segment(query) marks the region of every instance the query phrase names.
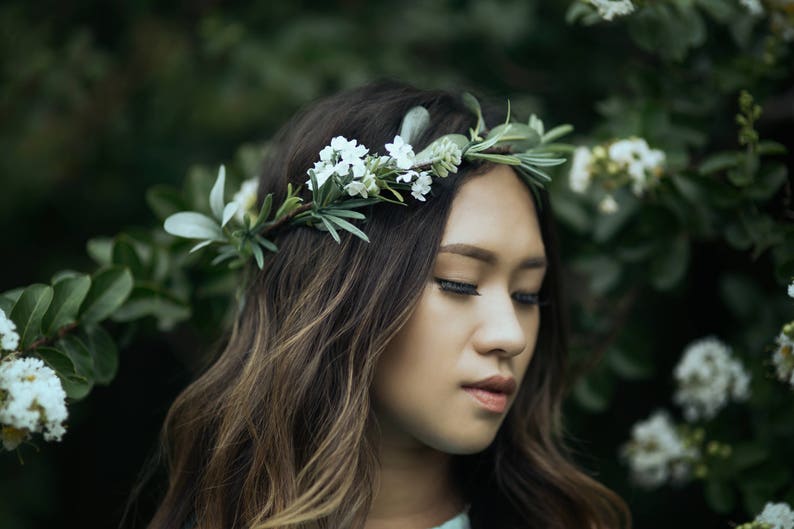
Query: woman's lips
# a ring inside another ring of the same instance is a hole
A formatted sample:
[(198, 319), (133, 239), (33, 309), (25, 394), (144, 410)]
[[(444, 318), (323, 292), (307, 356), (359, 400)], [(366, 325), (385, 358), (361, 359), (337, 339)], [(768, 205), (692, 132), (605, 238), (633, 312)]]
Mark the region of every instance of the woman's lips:
[(463, 390), (467, 392), (480, 406), (489, 411), (496, 413), (502, 413), (506, 410), (508, 397), (505, 393), (490, 391), (478, 388), (468, 387), (463, 387)]

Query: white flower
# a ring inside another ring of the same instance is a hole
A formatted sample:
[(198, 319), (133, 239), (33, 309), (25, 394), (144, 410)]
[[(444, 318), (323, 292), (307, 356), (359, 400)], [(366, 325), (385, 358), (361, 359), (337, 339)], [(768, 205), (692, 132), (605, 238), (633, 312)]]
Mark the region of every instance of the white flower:
[(414, 165), (415, 155), (412, 146), (404, 141), (401, 136), (397, 135), (392, 142), (385, 145), (386, 150), (388, 151), (391, 157), (395, 159), (397, 167), (401, 169), (409, 169)]
[(794, 529), (794, 512), (787, 503), (770, 503), (766, 504), (762, 512), (753, 521), (766, 523), (771, 525), (773, 529)]
[(244, 214), (248, 212), (255, 206), (257, 197), (258, 182), (258, 178), (251, 178), (243, 182), (238, 192), (234, 195), (232, 200), (238, 204), (238, 207), (235, 213), (236, 219), (241, 223), (243, 222)]
[(419, 173), (411, 188), (411, 193), (414, 198), (421, 201), (425, 201), (425, 195), (430, 192), (431, 189), (432, 179), (428, 173), (423, 171)]
[(601, 212), (606, 214), (610, 214), (614, 213), (618, 211), (619, 207), (617, 203), (612, 195), (606, 195), (599, 203), (598, 207)]
[(608, 150), (609, 158), (618, 164), (627, 171), (632, 181), (632, 191), (639, 197), (654, 181), (654, 177), (660, 173), (665, 159), (665, 152), (655, 149), (650, 149), (646, 141), (641, 138), (632, 137), (614, 142), (610, 145)]
[(569, 176), (569, 185), (574, 192), (581, 193), (585, 192), (589, 186), (591, 179), (590, 165), (593, 157), (591, 151), (586, 147), (577, 147), (574, 152), (571, 169)]
[(764, 8), (759, 0), (739, 0), (739, 3), (745, 8), (753, 15), (762, 15), (764, 12)]
[(68, 415), (65, 402), (66, 395), (59, 378), (53, 370), (45, 365), (42, 360), (35, 358), (9, 358), (0, 362), (0, 424), (4, 426), (0, 435), (6, 449), (12, 450), (31, 433), (41, 432), (47, 441), (60, 440), (65, 430), (63, 423)]
[(775, 367), (777, 376), (780, 381), (787, 383), (794, 387), (794, 341), (782, 331), (776, 339), (777, 347), (772, 357), (772, 362)]
[(0, 350), (15, 351), (19, 343), (19, 336), (16, 331), (16, 327), (13, 321), (7, 317), (4, 311), (0, 308)]
[[(341, 177), (346, 177), (349, 175), (351, 168), (364, 165), (364, 161), (363, 157), (368, 153), (368, 149), (363, 145), (358, 145), (356, 139), (348, 140), (342, 136), (336, 136), (331, 141), (330, 145), (323, 148), (320, 152), (320, 161), (315, 163), (313, 168), (306, 172), (309, 174), (313, 171), (319, 187), (322, 187), (329, 178), (335, 174)], [(310, 178), (305, 182), (310, 190), (314, 191)]]
[(732, 354), (726, 345), (714, 337), (708, 337), (692, 343), (687, 346), (678, 365), (674, 368), (674, 376), (677, 387), (673, 400), (684, 408), (684, 417), (689, 421), (712, 418), (731, 400), (742, 401), (749, 398), (749, 388), (750, 376)]
[(616, 16), (623, 16), (629, 14), (634, 11), (634, 6), (631, 0), (590, 0), (590, 3), (598, 9), (599, 14), (604, 20), (611, 21)]
[(694, 448), (686, 446), (683, 440), (676, 430), (667, 413), (663, 411), (658, 411), (646, 420), (635, 424), (632, 428), (632, 436), (629, 442), (624, 445), (621, 450), (622, 456), (628, 461), (632, 478), (639, 485), (650, 488), (658, 486), (670, 481), (674, 483), (681, 483), (687, 480), (690, 475), (691, 463), (699, 457), (698, 451)]
[(794, 298), (794, 281), (793, 279), (791, 283), (788, 287), (788, 291), (787, 289), (788, 296)]
[(364, 198), (368, 198), (369, 194), (376, 195), (380, 192), (380, 188), (378, 187), (375, 175), (371, 172), (362, 164), (360, 170), (358, 166), (354, 166), (354, 179), (343, 187), (346, 190), (350, 196), (360, 195)]

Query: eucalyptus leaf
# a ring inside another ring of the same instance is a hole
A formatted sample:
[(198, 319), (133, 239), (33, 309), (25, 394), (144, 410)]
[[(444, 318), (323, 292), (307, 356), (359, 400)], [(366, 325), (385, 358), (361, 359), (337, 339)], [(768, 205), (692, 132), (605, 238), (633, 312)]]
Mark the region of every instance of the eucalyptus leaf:
[(226, 239), (219, 224), (209, 217), (200, 213), (194, 212), (181, 212), (170, 216), (166, 220), (164, 224), (165, 231), (173, 235), (187, 238), (220, 241), (225, 241)]
[(79, 320), (85, 323), (98, 322), (110, 316), (128, 297), (133, 287), (133, 277), (128, 269), (116, 266), (100, 269), (92, 278), (92, 285), (81, 307)]
[(210, 192), (209, 203), (210, 201), (210, 207), (213, 215), (218, 222), (221, 222), (223, 218), (224, 208), (225, 175), (225, 166), (221, 165), (215, 182)]
[(25, 288), (11, 310), (9, 317), (16, 325), (16, 329), (19, 336), (19, 350), (24, 350), (36, 340), (42, 336), (42, 319), (50, 305), (53, 298), (53, 288), (48, 285), (38, 284), (33, 284)]
[(81, 305), (91, 287), (91, 278), (84, 274), (76, 277), (66, 277), (53, 285), (53, 299), (42, 320), (42, 328), (45, 335), (50, 335), (65, 325), (75, 322)]
[(467, 92), (462, 94), (462, 103), (477, 116), (477, 123), (474, 130), (475, 135), (479, 136), (485, 128), (485, 123), (482, 114), (480, 103), (471, 93)]
[(430, 122), (430, 115), (427, 109), (422, 106), (415, 106), (406, 113), (401, 124), (399, 135), (405, 142), (412, 145), (422, 134), (426, 129)]

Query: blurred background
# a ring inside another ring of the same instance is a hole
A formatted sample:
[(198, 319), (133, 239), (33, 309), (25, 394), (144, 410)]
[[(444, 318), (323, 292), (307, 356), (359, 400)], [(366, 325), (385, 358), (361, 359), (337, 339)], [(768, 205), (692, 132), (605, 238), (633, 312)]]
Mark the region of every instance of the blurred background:
[[(637, 135), (666, 154), (665, 178), (678, 183), (642, 198), (617, 194), (620, 211), (608, 216), (597, 209), (599, 196), (580, 196), (567, 185), (567, 165), (557, 172), (553, 188), (568, 276), (574, 368), (566, 425), (582, 465), (629, 501), (637, 527), (726, 527), (751, 518), (766, 499), (794, 501), (792, 450), (771, 445), (792, 440), (794, 396), (772, 377), (767, 358), (779, 325), (794, 317), (794, 301), (786, 297), (784, 284), (794, 273), (794, 239), (790, 174), (794, 111), (793, 8), (790, 2), (763, 1), (760, 14), (733, 0), (645, 0), (629, 15), (606, 20), (584, 1), (462, 0), (279, 2), (5, 1), (0, 13), (0, 292), (49, 279), (59, 269), (93, 271), (96, 267), (85, 249), (88, 239), (162, 225), (145, 198), (150, 187), (164, 184), (180, 188), (190, 171), (215, 171), (221, 163), (230, 164), (233, 182), (254, 177), (257, 154), (270, 135), (297, 109), (318, 97), (373, 80), (392, 77), (426, 88), (466, 89), (497, 103), (509, 97), (515, 115), (523, 119), (536, 112), (548, 126), (569, 122), (576, 130), (566, 141), (587, 146)], [(117, 379), (70, 407), (69, 430), (62, 442), (25, 445), (18, 453), (0, 452), (0, 528), (7, 529), (55, 527), (105, 528), (118, 526), (130, 491), (156, 446), (159, 427), (171, 401), (221, 339), (223, 330), (193, 318), (161, 333), (153, 320), (107, 326), (121, 346)], [(683, 485), (644, 490), (631, 482), (619, 452), (633, 425), (659, 407), (671, 407), (672, 370), (688, 342), (712, 334), (731, 344), (769, 390), (743, 407), (728, 407), (707, 432), (723, 442), (769, 446), (771, 456), (720, 480), (695, 479)], [(789, 146), (789, 154), (773, 152), (750, 201), (718, 171), (704, 172), (702, 162), (715, 154), (740, 147), (737, 138), (738, 96), (744, 88), (764, 110), (754, 126), (761, 138)], [(162, 474), (156, 475), (133, 510), (132, 526), (142, 527), (151, 515)], [(759, 431), (756, 419), (765, 415), (775, 426)], [(789, 403), (772, 413), (769, 402)]]

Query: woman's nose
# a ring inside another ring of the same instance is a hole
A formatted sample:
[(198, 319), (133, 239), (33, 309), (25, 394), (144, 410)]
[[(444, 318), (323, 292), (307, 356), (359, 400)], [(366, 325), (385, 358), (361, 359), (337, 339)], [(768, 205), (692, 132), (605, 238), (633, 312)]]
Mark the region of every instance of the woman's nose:
[(527, 348), (527, 337), (514, 302), (508, 294), (494, 294), (482, 305), (480, 323), (473, 339), (474, 348), (481, 354), (488, 354), (496, 352), (500, 352), (505, 355), (514, 356), (519, 354)]

